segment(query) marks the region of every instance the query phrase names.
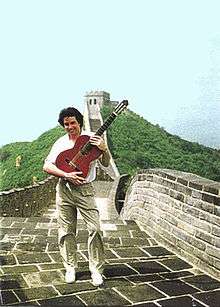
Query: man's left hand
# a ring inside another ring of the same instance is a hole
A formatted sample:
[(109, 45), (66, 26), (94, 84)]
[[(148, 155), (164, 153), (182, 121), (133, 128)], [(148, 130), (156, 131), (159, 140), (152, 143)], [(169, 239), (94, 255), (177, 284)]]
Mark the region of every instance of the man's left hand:
[(95, 135), (91, 137), (90, 138), (89, 142), (93, 145), (97, 146), (100, 150), (105, 151), (107, 150), (107, 146), (102, 137), (98, 136), (99, 135)]

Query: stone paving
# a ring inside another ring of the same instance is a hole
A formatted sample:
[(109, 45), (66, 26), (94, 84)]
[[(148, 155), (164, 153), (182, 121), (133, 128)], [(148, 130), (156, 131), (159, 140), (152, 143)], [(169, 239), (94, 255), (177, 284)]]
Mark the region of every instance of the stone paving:
[(104, 285), (97, 288), (92, 285), (88, 265), (87, 240), (88, 236), (84, 222), (79, 219), (77, 236), (79, 268), (77, 272), (77, 281), (73, 284), (65, 284), (64, 279), (65, 272), (57, 246), (57, 228), (55, 208), (50, 208), (42, 218), (21, 218), (15, 217), (1, 218), (0, 242), (1, 276), (1, 304), (12, 306), (123, 306), (138, 306), (189, 307), (211, 306), (216, 307), (220, 306), (220, 282), (199, 271), (160, 245), (140, 228), (134, 221), (123, 221), (119, 219), (103, 219), (105, 215), (101, 214), (102, 220), (101, 222), (105, 245), (106, 263), (104, 274)]

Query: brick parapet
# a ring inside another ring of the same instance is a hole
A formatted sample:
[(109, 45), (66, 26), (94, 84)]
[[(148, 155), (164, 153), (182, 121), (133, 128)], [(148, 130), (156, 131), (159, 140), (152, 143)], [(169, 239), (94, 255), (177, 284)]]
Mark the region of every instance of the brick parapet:
[(33, 185), (22, 188), (18, 188), (12, 189), (8, 191), (4, 191), (0, 192), (0, 201), (1, 205), (0, 216), (8, 217), (10, 216), (25, 217), (38, 216), (48, 208), (51, 204), (51, 203), (55, 201), (55, 188), (57, 181), (56, 177), (51, 176), (46, 179)]
[(200, 177), (196, 175), (167, 169), (149, 169), (140, 171), (133, 178), (127, 192), (124, 205), (121, 214), (122, 218), (127, 219), (133, 219), (140, 223), (148, 233), (162, 244), (174, 252), (213, 276), (220, 279), (220, 183)]

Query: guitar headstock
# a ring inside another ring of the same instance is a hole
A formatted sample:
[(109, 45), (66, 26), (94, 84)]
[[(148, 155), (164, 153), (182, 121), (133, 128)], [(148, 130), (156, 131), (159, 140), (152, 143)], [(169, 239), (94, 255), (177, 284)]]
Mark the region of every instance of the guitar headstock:
[(120, 114), (123, 110), (127, 108), (128, 104), (128, 100), (124, 100), (120, 102), (115, 108), (114, 113), (116, 113), (116, 115)]

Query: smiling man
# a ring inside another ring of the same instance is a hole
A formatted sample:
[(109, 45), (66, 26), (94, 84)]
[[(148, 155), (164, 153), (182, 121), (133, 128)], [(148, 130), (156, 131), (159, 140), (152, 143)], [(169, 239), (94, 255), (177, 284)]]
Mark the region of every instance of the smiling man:
[(65, 109), (61, 110), (58, 121), (64, 128), (67, 133), (56, 141), (52, 147), (51, 150), (44, 163), (43, 170), (50, 174), (60, 177), (56, 189), (56, 203), (58, 210), (58, 222), (59, 226), (58, 233), (58, 241), (60, 251), (66, 271), (65, 279), (67, 283), (73, 283), (76, 277), (77, 259), (76, 227), (77, 225), (77, 210), (79, 210), (87, 226), (89, 234), (88, 243), (89, 265), (93, 286), (100, 286), (103, 282), (102, 276), (104, 261), (104, 248), (100, 228), (99, 214), (94, 197), (94, 189), (92, 183), (95, 179), (96, 175), (96, 161), (91, 162), (88, 175), (84, 178), (81, 171), (65, 172), (56, 166), (56, 159), (59, 154), (64, 151), (73, 148), (75, 143), (79, 136), (83, 134), (91, 136), (89, 142), (93, 145), (98, 147), (103, 152), (99, 159), (104, 166), (109, 166), (110, 157), (107, 146), (103, 139), (99, 136), (93, 135), (89, 132), (82, 133), (83, 121), (83, 116), (76, 108), (70, 107)]

